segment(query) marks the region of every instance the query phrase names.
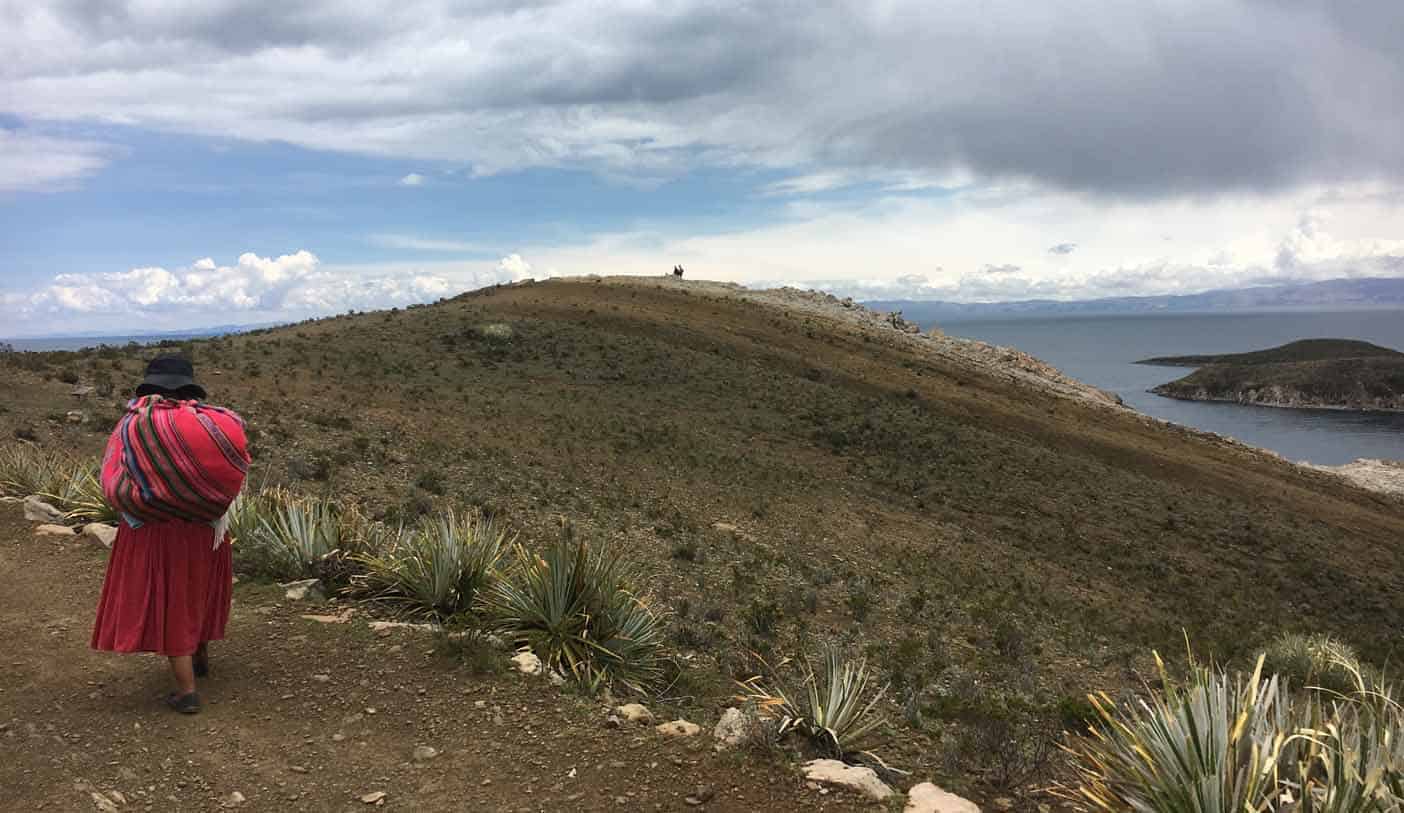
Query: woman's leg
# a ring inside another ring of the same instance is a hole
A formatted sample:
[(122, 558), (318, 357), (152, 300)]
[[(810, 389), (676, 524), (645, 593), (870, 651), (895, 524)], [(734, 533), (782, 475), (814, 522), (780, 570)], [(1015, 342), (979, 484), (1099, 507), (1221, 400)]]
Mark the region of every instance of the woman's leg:
[(171, 672), (177, 686), (177, 694), (182, 696), (194, 693), (196, 689), (196, 685), (191, 656), (169, 657)]
[(201, 641), (198, 646), (192, 658), (192, 663), (194, 675), (198, 678), (207, 676), (209, 669), (209, 665), (207, 645), (207, 641)]

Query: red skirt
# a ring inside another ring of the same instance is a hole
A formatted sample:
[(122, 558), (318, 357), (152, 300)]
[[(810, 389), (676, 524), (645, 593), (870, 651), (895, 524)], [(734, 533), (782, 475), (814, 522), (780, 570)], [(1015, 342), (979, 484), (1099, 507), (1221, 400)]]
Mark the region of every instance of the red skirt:
[(174, 521), (147, 524), (137, 530), (121, 523), (110, 555), (91, 642), (92, 649), (116, 652), (154, 652), (173, 657), (193, 654), (201, 642), (222, 639), (231, 608), (232, 586), (231, 546), (227, 542), (212, 550), (213, 532), (208, 524)]

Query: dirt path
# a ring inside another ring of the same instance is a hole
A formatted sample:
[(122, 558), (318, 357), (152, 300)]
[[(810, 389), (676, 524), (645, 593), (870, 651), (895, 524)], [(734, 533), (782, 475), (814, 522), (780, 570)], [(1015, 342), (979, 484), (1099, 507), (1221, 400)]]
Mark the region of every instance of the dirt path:
[[(703, 786), (714, 794), (705, 810), (864, 809), (857, 798), (816, 793), (785, 763), (756, 753), (714, 753), (708, 735), (682, 740), (665, 739), (648, 727), (606, 728), (599, 704), (516, 674), (481, 677), (434, 651), (429, 637), (411, 630), (375, 635), (363, 623), (323, 624), (301, 618), (309, 610), (264, 587), (238, 585), (228, 642), (212, 646), (212, 674), (200, 687), (207, 706), (197, 717), (175, 716), (159, 702), (168, 687), (163, 663), (153, 656), (115, 656), (90, 652), (87, 643), (106, 552), (85, 540), (36, 537), (15, 505), (0, 505), (0, 769), (0, 810), (245, 810), (342, 811), (372, 809), (360, 796), (383, 791), (382, 807), (406, 810), (692, 810), (685, 799)], [(436, 758), (416, 762), (411, 755), (422, 744), (441, 752)], [(230, 803), (235, 791), (247, 801)]]

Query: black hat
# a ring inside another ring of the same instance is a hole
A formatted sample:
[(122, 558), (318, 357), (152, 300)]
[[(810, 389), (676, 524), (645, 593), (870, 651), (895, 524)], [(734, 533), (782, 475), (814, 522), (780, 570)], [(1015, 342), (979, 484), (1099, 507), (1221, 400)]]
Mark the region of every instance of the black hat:
[(206, 391), (194, 381), (194, 372), (192, 363), (188, 359), (178, 356), (163, 356), (153, 359), (147, 366), (143, 382), (137, 387), (136, 396), (156, 394), (192, 398), (202, 400), (207, 397)]

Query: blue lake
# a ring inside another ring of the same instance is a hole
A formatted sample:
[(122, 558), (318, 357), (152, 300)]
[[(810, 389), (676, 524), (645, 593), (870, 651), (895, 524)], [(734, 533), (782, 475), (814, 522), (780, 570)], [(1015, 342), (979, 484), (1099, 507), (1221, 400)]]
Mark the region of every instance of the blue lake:
[(1186, 375), (1191, 369), (1133, 364), (1136, 360), (1155, 356), (1238, 352), (1264, 349), (1302, 338), (1356, 338), (1404, 351), (1404, 310), (1306, 313), (1200, 314), (986, 319), (939, 322), (941, 328), (950, 334), (1018, 348), (1048, 362), (1075, 378), (1118, 394), (1128, 405), (1148, 415), (1232, 437), (1281, 454), (1292, 460), (1334, 465), (1365, 457), (1404, 459), (1404, 413), (1285, 409), (1183, 401), (1165, 398), (1146, 392), (1149, 388)]

